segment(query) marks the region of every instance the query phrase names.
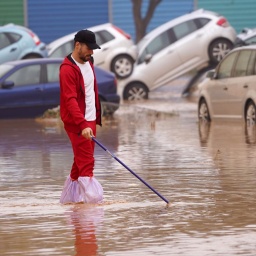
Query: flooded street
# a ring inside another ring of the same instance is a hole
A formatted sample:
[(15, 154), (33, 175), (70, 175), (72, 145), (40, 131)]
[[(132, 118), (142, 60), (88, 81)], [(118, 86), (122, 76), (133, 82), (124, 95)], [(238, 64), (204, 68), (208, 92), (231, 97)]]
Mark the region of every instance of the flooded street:
[[(198, 124), (195, 103), (185, 99), (174, 100), (173, 106), (174, 110), (168, 112), (166, 101), (156, 97), (145, 104), (137, 105), (122, 105), (111, 120), (104, 120), (103, 127), (98, 127), (97, 139), (111, 152), (162, 195), (170, 201), (170, 207), (166, 209), (166, 203), (125, 168), (97, 145), (95, 154), (96, 164), (94, 174), (104, 189), (104, 202), (100, 205), (60, 205), (59, 200), (65, 179), (69, 172), (72, 162), (71, 146), (61, 123), (57, 121), (13, 120), (0, 120), (0, 256), (24, 255), (29, 256), (74, 255), (78, 256), (139, 255), (183, 255), (187, 256), (222, 255), (255, 255), (256, 251), (256, 134), (255, 129), (246, 129), (243, 123), (235, 122), (204, 124)], [(150, 105), (164, 108), (165, 113), (155, 112), (144, 107)]]

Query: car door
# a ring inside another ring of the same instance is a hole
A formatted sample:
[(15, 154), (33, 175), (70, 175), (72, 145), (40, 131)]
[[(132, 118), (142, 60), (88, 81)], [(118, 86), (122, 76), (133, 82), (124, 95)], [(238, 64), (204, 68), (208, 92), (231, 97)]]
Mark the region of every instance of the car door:
[(60, 91), (59, 78), (59, 74), (60, 62), (55, 62), (57, 63), (48, 63), (43, 66), (42, 78), (44, 83), (43, 98), (44, 104), (48, 109), (56, 107), (60, 104)]
[(177, 52), (177, 48), (175, 43), (176, 39), (173, 33), (172, 28), (171, 28), (158, 35), (152, 40), (148, 43), (139, 55), (136, 68), (145, 75), (145, 80), (147, 80), (148, 84), (152, 84), (151, 89), (157, 88), (157, 87), (168, 84), (171, 81), (177, 76), (177, 71), (181, 63), (180, 57)]
[(63, 43), (65, 44), (62, 44), (58, 47), (51, 53), (49, 57), (52, 58), (63, 58), (72, 52), (74, 47), (74, 40), (72, 39), (73, 40), (68, 40), (70, 41)]
[(35, 64), (21, 67), (9, 75), (4, 81), (4, 83), (10, 82), (14, 83), (12, 87), (5, 88), (1, 88), (0, 99), (1, 116), (4, 115), (10, 117), (14, 115), (18, 117), (29, 116), (33, 116), (40, 112), (42, 108), (43, 104), (43, 96), (42, 98), (43, 85), (40, 81), (41, 73), (41, 65)]
[(221, 62), (217, 68), (216, 73), (216, 78), (210, 81), (208, 86), (207, 89), (210, 100), (211, 107), (212, 111), (212, 114), (215, 118), (227, 116), (230, 111), (229, 109), (230, 107), (230, 101), (229, 103), (230, 97), (230, 92), (229, 87), (235, 84), (236, 83), (235, 79), (232, 75), (233, 66), (236, 60), (238, 53), (237, 51), (226, 56)]
[(95, 50), (93, 55), (94, 59), (94, 64), (104, 69), (106, 68), (108, 69), (111, 67), (107, 67), (106, 64), (106, 60), (109, 55), (113, 50), (115, 47), (115, 41), (117, 42), (116, 47), (120, 47), (120, 45), (118, 45), (119, 41), (117, 40), (115, 40), (115, 38), (111, 33), (106, 30), (98, 30), (100, 31), (95, 31), (96, 42), (100, 45), (101, 49), (99, 49)]
[(20, 52), (18, 41), (21, 37), (21, 36), (15, 33), (0, 32), (0, 63), (3, 63), (9, 61), (15, 60), (19, 58)]
[(182, 69), (187, 69), (191, 70), (192, 69), (198, 65), (198, 63), (204, 62), (201, 51), (202, 51), (201, 47), (197, 47), (200, 45), (200, 38), (203, 34), (202, 30), (198, 29), (196, 22), (193, 20), (189, 20), (184, 22), (183, 22), (173, 27), (173, 31), (177, 40), (175, 44), (177, 44), (177, 50), (182, 62)]
[(255, 55), (255, 51), (247, 50), (243, 50), (239, 52), (237, 59), (234, 63), (233, 71), (232, 72), (232, 76), (229, 80), (229, 83), (227, 84), (226, 105), (226, 114), (234, 118), (242, 118), (243, 116), (244, 106), (247, 94), (250, 89), (255, 83), (255, 78), (253, 75), (254, 71)]

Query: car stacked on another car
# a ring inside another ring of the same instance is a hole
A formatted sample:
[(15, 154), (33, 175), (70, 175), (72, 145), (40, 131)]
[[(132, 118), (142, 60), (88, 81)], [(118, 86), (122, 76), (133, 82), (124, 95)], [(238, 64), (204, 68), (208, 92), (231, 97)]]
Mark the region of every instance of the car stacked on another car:
[(166, 85), (175, 79), (195, 69), (199, 70), (211, 64), (216, 64), (233, 48), (233, 44), (236, 38), (236, 33), (233, 27), (229, 23), (226, 18), (210, 11), (200, 9), (172, 20), (158, 27), (146, 35), (138, 44), (138, 56), (134, 67), (134, 71), (131, 76), (124, 80), (120, 81), (119, 85), (120, 93), (125, 100), (134, 100), (147, 99), (149, 91), (153, 90), (161, 86)]
[(24, 59), (35, 58), (41, 58), (49, 56), (47, 51), (45, 43), (41, 42), (38, 36), (34, 32), (27, 28), (19, 25), (12, 24), (8, 24), (0, 27), (0, 64), (9, 61)]
[(256, 45), (252, 46), (247, 46), (235, 48), (227, 55), (222, 60), (218, 65), (215, 70), (209, 71), (205, 80), (198, 85), (199, 92), (198, 109), (198, 116), (199, 120), (210, 121), (214, 119), (231, 119), (244, 120), (248, 124), (255, 124), (256, 116), (256, 58)]
[[(122, 79), (130, 76), (133, 71), (133, 67), (136, 56), (136, 48), (131, 38), (131, 36), (116, 26), (110, 23), (104, 24), (88, 28), (90, 30), (94, 32), (96, 37), (96, 42), (100, 45), (101, 49), (94, 50), (94, 64), (104, 69), (115, 73), (117, 78)], [(49, 57), (58, 58), (63, 58), (67, 55), (72, 52), (74, 45), (74, 36), (76, 32), (70, 34), (55, 40), (49, 44), (47, 46)]]
[[(41, 58), (43, 59), (23, 60), (8, 62), (0, 65), (0, 119), (17, 118), (34, 118), (43, 115), (45, 111), (58, 106), (60, 102), (59, 69), (60, 66), (63, 60), (62, 58)], [(117, 93), (117, 85), (115, 75), (111, 72), (106, 71), (96, 66), (95, 67), (95, 72), (98, 84), (99, 95), (101, 102), (103, 114), (107, 115), (111, 115), (118, 109), (120, 101), (120, 97)]]

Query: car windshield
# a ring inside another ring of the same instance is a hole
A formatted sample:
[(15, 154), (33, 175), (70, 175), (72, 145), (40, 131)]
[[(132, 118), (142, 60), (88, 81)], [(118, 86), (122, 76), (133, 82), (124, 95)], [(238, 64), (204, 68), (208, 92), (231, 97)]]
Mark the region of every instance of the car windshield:
[(0, 66), (0, 77), (1, 77), (7, 73), (7, 72), (13, 68), (13, 66), (8, 64), (4, 64)]

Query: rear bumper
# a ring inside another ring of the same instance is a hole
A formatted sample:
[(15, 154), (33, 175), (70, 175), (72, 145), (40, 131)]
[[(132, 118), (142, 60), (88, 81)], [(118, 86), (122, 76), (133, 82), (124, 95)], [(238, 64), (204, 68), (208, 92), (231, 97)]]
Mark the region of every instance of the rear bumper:
[(109, 94), (104, 96), (106, 97), (105, 98), (108, 103), (120, 104), (120, 96), (117, 94)]

